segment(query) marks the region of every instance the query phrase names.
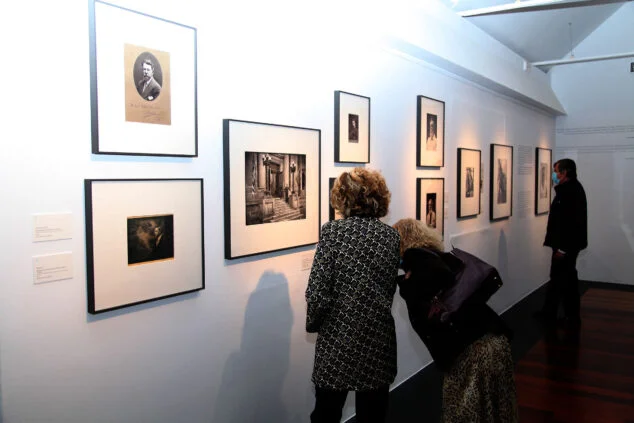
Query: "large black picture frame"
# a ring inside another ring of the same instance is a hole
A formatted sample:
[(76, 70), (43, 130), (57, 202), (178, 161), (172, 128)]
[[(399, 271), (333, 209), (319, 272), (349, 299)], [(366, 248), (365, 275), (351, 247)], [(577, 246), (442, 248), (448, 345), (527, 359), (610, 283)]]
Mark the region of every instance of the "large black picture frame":
[(426, 226), (436, 230), (444, 238), (444, 222), (445, 218), (444, 207), (444, 188), (445, 178), (417, 178), (416, 191), (416, 219), (424, 221)]
[(197, 89), (197, 32), (195, 28), (97, 0), (89, 0), (91, 121), (92, 154), (191, 157), (196, 157), (198, 152)]
[(205, 289), (203, 179), (85, 179), (84, 183), (85, 197), (88, 313), (97, 314)]
[(480, 205), (480, 201), (481, 187), (480, 183), (481, 179), (481, 150), (464, 148), (458, 148), (457, 167), (457, 217), (460, 218), (474, 217), (480, 214), (481, 210)]
[(320, 230), (320, 183), (321, 131), (317, 129), (230, 119), (223, 119), (224, 193), (225, 239), (225, 259), (234, 259), (314, 244), (318, 242)]
[(416, 150), (416, 165), (419, 167), (435, 167), (439, 168), (444, 166), (445, 124), (445, 102), (436, 99), (420, 95), (417, 98), (417, 109)]
[(552, 160), (552, 150), (547, 148), (536, 147), (535, 154), (535, 215), (540, 215), (547, 214), (550, 209), (552, 184), (551, 183), (551, 176), (553, 167)]

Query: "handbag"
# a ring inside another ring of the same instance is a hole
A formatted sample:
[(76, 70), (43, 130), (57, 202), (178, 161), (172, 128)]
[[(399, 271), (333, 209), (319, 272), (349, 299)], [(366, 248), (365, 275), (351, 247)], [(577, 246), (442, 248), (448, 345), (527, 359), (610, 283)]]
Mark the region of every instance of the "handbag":
[(426, 249), (429, 252), (438, 256), (454, 275), (455, 282), (449, 287), (439, 291), (432, 301), (429, 317), (438, 316), (442, 322), (450, 320), (452, 315), (466, 303), (486, 303), (491, 297), (504, 284), (496, 268), (476, 256), (458, 248), (454, 248), (448, 253), (439, 253)]

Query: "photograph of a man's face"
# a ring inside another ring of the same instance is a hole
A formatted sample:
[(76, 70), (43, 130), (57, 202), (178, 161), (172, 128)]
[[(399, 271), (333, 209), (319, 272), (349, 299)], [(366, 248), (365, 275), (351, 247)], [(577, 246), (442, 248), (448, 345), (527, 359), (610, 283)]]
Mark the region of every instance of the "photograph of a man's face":
[(427, 133), (426, 146), (426, 150), (435, 151), (437, 148), (437, 115), (433, 114), (427, 113)]
[(426, 222), (427, 226), (432, 228), (436, 228), (437, 224), (436, 223), (436, 203), (437, 193), (426, 193)]
[(348, 141), (351, 143), (359, 143), (359, 116), (356, 114), (348, 114)]
[(138, 55), (135, 61), (133, 74), (135, 79), (135, 83), (137, 91), (142, 98), (147, 101), (155, 101), (160, 95), (163, 83), (163, 75), (161, 65), (158, 59), (151, 53), (146, 51)]
[(157, 216), (129, 217), (127, 221), (128, 265), (139, 264), (161, 260), (170, 259), (174, 259), (174, 244), (173, 221), (173, 215), (155, 215)]
[(467, 167), (466, 170), (466, 181), (465, 194), (466, 198), (470, 198), (474, 197), (474, 187), (475, 189), (474, 182), (475, 184), (474, 177), (474, 167)]

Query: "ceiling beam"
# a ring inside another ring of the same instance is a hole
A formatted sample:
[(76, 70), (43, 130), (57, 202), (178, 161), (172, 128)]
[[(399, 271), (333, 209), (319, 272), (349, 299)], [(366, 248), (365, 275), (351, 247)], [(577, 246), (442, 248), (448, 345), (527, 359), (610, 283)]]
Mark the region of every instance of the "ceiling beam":
[(578, 63), (599, 61), (616, 59), (634, 57), (634, 51), (629, 53), (614, 54), (601, 56), (596, 56), (581, 58), (572, 58), (556, 60), (545, 61), (535, 62), (530, 63), (531, 66), (552, 66), (569, 64)]
[(633, 0), (528, 0), (524, 1), (517, 1), (513, 3), (465, 11), (457, 13), (463, 17), (471, 17), (526, 12), (559, 9), (577, 7), (582, 7), (609, 4), (618, 3), (624, 3)]

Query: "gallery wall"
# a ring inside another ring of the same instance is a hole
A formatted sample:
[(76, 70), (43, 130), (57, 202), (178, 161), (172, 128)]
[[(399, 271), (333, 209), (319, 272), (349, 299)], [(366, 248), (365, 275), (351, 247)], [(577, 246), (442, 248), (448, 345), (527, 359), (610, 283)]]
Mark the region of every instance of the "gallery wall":
[[(370, 168), (382, 170), (392, 192), (392, 206), (385, 223), (415, 216), (417, 177), (445, 177), (445, 242), (468, 249), (497, 265), (506, 283), (492, 301), (495, 310), (504, 311), (547, 280), (549, 252), (541, 246), (547, 217), (534, 215), (534, 147), (554, 148), (555, 122), (551, 116), (379, 42), (358, 8), (334, 13), (329, 7), (308, 9), (291, 2), (282, 9), (253, 5), (212, 6), (195, 1), (150, 3), (130, 0), (118, 4), (198, 28), (198, 158), (91, 155), (91, 143), (87, 1), (66, 1), (63, 21), (49, 17), (59, 15), (59, 3), (37, 2), (38, 14), (32, 14), (33, 4), (15, 3), (8, 27), (15, 42), (7, 44), (7, 55), (15, 65), (2, 68), (6, 103), (12, 106), (2, 127), (3, 151), (0, 161), (4, 246), (0, 261), (4, 270), (0, 290), (0, 389), (3, 422), (264, 422), (304, 422), (313, 405), (311, 376), (315, 337), (304, 332), (305, 292), (314, 246), (229, 261), (224, 260), (222, 119), (230, 118), (321, 129), (321, 223), (328, 219), (328, 180), (351, 167), (333, 163), (333, 91), (342, 90), (371, 97), (372, 112)], [(86, 312), (86, 264), (83, 180), (87, 178), (204, 178), (205, 289), (198, 292), (93, 316)], [(446, 102), (445, 166), (439, 169), (415, 168), (416, 95), (426, 95)], [(513, 215), (507, 221), (489, 222), (489, 147), (491, 143), (514, 145)], [(480, 216), (456, 220), (456, 149), (462, 147), (482, 150), (483, 191)], [(399, 372), (394, 387), (430, 363), (429, 355), (408, 324), (405, 305), (397, 296), (392, 310), (397, 322)], [(33, 213), (72, 213), (72, 240), (32, 243)], [(72, 252), (73, 278), (34, 285), (32, 256), (60, 252)], [(352, 416), (353, 404), (349, 400), (344, 416)]]
[[(634, 185), (634, 101), (634, 74), (630, 68), (634, 58), (619, 59), (562, 66), (551, 69), (552, 86), (569, 115), (557, 118), (557, 126), (555, 159), (569, 157), (577, 161), (579, 177), (587, 192), (589, 219), (589, 248), (580, 255), (578, 268), (582, 279), (628, 284), (634, 284)], [(634, 52), (634, 4), (626, 3), (579, 45), (574, 52), (577, 58)]]

